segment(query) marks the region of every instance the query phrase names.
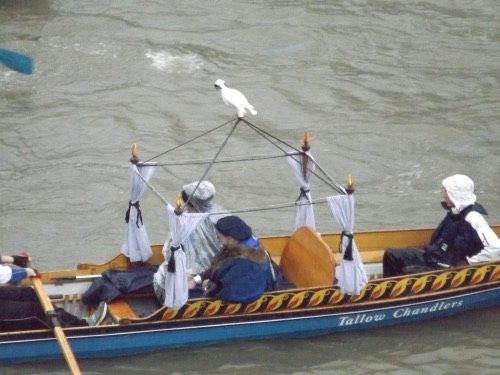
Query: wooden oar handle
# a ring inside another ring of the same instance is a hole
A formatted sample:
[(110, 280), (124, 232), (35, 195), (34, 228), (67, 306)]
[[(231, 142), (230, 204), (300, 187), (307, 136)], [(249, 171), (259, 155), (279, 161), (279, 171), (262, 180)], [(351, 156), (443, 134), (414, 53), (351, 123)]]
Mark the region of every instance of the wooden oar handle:
[(55, 335), (69, 368), (74, 375), (80, 375), (81, 372), (75, 358), (64, 332), (60, 325), (52, 303), (43, 286), (41, 279), (38, 277), (33, 277), (31, 280), (43, 308), (47, 316), (51, 321), (54, 328), (54, 335)]
[(34, 286), (41, 304), (44, 310), (47, 314), (54, 311), (54, 308), (51, 301), (50, 300), (44, 289), (41, 279), (39, 277), (35, 277), (31, 279), (31, 280)]

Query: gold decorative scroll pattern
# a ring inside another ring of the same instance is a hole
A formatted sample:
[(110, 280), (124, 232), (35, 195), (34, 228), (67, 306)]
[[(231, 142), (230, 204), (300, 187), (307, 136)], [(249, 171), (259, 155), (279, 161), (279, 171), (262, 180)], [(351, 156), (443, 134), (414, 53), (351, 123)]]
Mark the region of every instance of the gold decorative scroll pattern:
[(402, 278), (369, 282), (362, 291), (360, 295), (355, 296), (342, 293), (339, 288), (335, 286), (324, 288), (267, 293), (251, 304), (229, 303), (220, 300), (210, 299), (202, 299), (190, 301), (178, 311), (166, 309), (161, 320), (172, 320), (217, 317), (225, 317), (237, 315), (260, 314), (282, 312), (296, 312), (302, 310), (331, 307), (375, 301), (388, 301), (403, 297), (410, 297), (422, 295), (430, 295), (434, 293), (496, 282), (500, 281), (500, 262), (481, 266), (473, 266), (461, 269), (451, 269), (433, 273), (414, 275)]

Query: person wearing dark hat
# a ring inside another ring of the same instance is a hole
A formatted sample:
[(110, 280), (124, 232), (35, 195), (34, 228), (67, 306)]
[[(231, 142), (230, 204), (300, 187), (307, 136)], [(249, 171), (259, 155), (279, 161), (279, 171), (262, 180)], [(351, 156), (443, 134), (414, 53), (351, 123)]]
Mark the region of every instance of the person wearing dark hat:
[(500, 259), (500, 240), (483, 217), (487, 212), (476, 200), (473, 181), (469, 177), (458, 174), (446, 178), (442, 181), (444, 201), (442, 205), (448, 212), (431, 237), (430, 243), (426, 245), (421, 249), (387, 249), (384, 254), (383, 261), (383, 277), (389, 277), (427, 271)]
[(221, 251), (217, 254), (208, 270), (194, 277), (189, 286), (193, 288), (197, 284), (203, 284), (205, 291), (204, 296), (219, 298), (228, 302), (251, 303), (260, 297), (263, 293), (274, 289), (272, 269), (268, 255), (257, 238), (253, 235), (252, 230), (239, 216), (227, 216), (217, 220), (216, 227), (220, 240), (223, 245)]

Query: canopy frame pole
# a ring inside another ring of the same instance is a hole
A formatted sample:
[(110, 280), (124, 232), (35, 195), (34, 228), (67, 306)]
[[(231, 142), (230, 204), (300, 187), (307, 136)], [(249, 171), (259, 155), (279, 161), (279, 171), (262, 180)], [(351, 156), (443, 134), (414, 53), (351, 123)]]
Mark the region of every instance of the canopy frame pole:
[(206, 176), (214, 164), (219, 155), (222, 151), (225, 146), (241, 120), (239, 117), (238, 119), (232, 128), (221, 146), (217, 152), (207, 168), (199, 180), (191, 195), (185, 203), (185, 207), (186, 206), (190, 203), (191, 199), (194, 195), (197, 190), (199, 186)]

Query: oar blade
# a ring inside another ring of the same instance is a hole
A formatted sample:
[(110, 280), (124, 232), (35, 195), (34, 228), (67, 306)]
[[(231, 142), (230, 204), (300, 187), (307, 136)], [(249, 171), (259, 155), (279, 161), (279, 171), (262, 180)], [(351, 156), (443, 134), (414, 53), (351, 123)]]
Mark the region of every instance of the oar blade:
[(12, 70), (25, 74), (32, 74), (33, 70), (33, 63), (32, 58), (26, 55), (13, 51), (2, 49), (0, 49), (0, 62), (2, 63)]

